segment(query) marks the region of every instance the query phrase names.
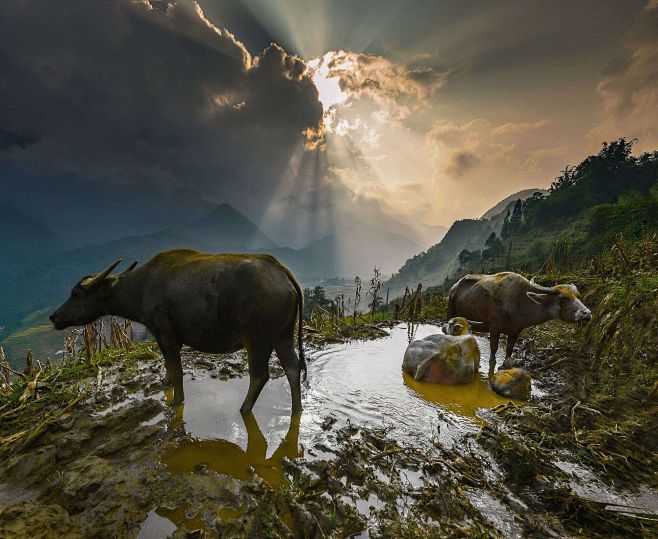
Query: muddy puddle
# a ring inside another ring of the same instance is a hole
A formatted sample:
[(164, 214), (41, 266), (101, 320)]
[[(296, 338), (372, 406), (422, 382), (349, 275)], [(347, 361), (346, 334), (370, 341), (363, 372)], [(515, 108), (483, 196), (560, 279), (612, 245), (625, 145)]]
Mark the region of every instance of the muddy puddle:
[(324, 442), (327, 415), (336, 420), (336, 427), (347, 425), (390, 428), (393, 438), (418, 446), (436, 439), (448, 446), (467, 432), (477, 430), (481, 423), (478, 412), (509, 401), (491, 391), (487, 385), (488, 341), (478, 336), (482, 354), (479, 375), (469, 384), (453, 386), (417, 382), (401, 371), (401, 360), (410, 338), (423, 338), (439, 330), (435, 325), (416, 325), (412, 335), (404, 324), (392, 328), (389, 337), (373, 341), (330, 346), (310, 358), (308, 380), (303, 394), (304, 412), (299, 416), (290, 417), (290, 389), (285, 377), (271, 379), (262, 392), (253, 413), (243, 418), (238, 409), (248, 387), (248, 377), (222, 381), (212, 377), (185, 376), (186, 403), (177, 408), (170, 426), (183, 428), (196, 441), (162, 458), (172, 472), (187, 472), (203, 467), (241, 479), (248, 478), (252, 466), (265, 481), (278, 483), (277, 463), (284, 457), (317, 457)]
[[(310, 355), (308, 381), (303, 390), (304, 412), (290, 416), (290, 392), (287, 380), (283, 376), (271, 379), (262, 392), (252, 414), (243, 417), (238, 409), (248, 388), (248, 377), (219, 380), (213, 370), (203, 375), (197, 373), (185, 375), (185, 404), (174, 408), (173, 417), (169, 416), (167, 428), (182, 429), (190, 440), (160, 456), (169, 473), (192, 473), (210, 470), (245, 481), (255, 473), (270, 486), (279, 486), (284, 478), (282, 458), (332, 459), (335, 443), (329, 430), (351, 427), (386, 428), (393, 439), (421, 448), (430, 447), (435, 441), (449, 447), (468, 433), (476, 433), (482, 424), (481, 413), (508, 400), (492, 392), (487, 385), (488, 345), (486, 338), (477, 337), (482, 353), (479, 375), (469, 384), (454, 386), (430, 384), (415, 381), (401, 371), (401, 360), (410, 339), (418, 339), (439, 331), (435, 325), (420, 325), (409, 328), (404, 324), (390, 329), (390, 336), (373, 341), (332, 345)], [(163, 530), (185, 521), (183, 509), (175, 513), (156, 507), (144, 524), (143, 531), (154, 529)], [(371, 499), (355, 501), (358, 511), (367, 515), (370, 507), (379, 505), (374, 494)], [(408, 482), (417, 486), (423, 482), (411, 472)], [(166, 419), (164, 414), (148, 422), (152, 424)], [(159, 398), (170, 401), (171, 395), (161, 393)]]

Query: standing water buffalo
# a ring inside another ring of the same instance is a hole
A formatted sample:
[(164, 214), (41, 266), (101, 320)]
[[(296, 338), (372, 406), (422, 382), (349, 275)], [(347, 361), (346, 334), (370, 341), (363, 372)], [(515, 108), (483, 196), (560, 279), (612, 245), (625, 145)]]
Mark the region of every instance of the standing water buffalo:
[[(231, 353), (246, 347), (248, 355), (250, 383), (241, 411), (250, 411), (269, 377), (269, 359), (274, 348), (284, 369), (291, 388), (293, 412), (301, 411), (301, 373), (307, 374), (302, 347), (302, 325), (303, 295), (299, 285), (290, 271), (272, 256), (257, 254), (206, 254), (190, 250), (179, 249), (159, 253), (139, 269), (132, 271), (136, 263), (120, 274), (111, 276), (111, 272), (122, 260), (117, 261), (100, 273), (85, 277), (75, 285), (68, 300), (49, 317), (57, 330), (89, 323), (104, 315), (116, 315), (142, 323), (149, 329), (156, 339), (164, 357), (166, 370), (165, 385), (174, 385), (174, 403), (183, 402), (183, 375), (180, 353), (183, 344), (207, 353)], [(297, 315), (299, 320), (298, 337), (299, 358), (295, 350), (294, 332)]]
[(563, 284), (550, 287), (541, 286), (515, 273), (505, 272), (492, 275), (466, 275), (452, 287), (449, 294), (448, 311), (448, 318), (459, 316), (483, 322), (473, 327), (476, 331), (489, 331), (491, 349), (490, 362), (493, 368), (501, 332), (507, 334), (506, 358), (504, 364), (508, 364), (515, 343), (522, 329), (554, 319), (559, 319), (570, 322), (578, 322), (591, 320), (591, 312), (581, 301), (577, 288), (571, 284)]

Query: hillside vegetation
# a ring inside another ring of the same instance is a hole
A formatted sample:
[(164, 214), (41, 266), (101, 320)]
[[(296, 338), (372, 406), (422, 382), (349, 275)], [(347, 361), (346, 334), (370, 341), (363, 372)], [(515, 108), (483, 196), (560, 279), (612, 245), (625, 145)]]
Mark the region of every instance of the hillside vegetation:
[[(588, 157), (576, 166), (567, 166), (546, 194), (539, 192), (526, 199), (512, 202), (504, 213), (490, 219), (457, 221), (439, 244), (409, 260), (385, 286), (398, 291), (421, 282), (426, 286), (443, 285), (446, 289), (465, 273), (491, 273), (504, 270), (515, 270), (528, 273), (596, 264), (598, 256), (606, 249), (625, 239), (632, 242), (638, 241), (644, 231), (658, 230), (658, 150), (637, 156), (632, 155), (633, 142), (622, 139), (603, 144), (599, 153)], [(621, 248), (616, 246), (619, 256), (623, 256)]]

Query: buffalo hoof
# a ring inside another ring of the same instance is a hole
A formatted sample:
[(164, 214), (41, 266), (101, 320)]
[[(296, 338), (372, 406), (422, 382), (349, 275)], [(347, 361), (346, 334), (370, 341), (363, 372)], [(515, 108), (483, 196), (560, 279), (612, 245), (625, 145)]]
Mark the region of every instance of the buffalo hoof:
[(500, 395), (508, 398), (526, 400), (529, 398), (531, 391), (531, 377), (525, 370), (517, 368), (511, 368), (496, 371), (490, 379), (491, 388)]

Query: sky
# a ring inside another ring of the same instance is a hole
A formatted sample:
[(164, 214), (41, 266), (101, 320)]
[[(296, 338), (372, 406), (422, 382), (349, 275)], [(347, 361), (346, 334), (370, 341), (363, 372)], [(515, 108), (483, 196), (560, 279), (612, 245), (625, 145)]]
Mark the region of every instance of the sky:
[(526, 1), (254, 0), (103, 1), (71, 0), (64, 2), (5, 0), (0, 5), (0, 193), (5, 202), (49, 216), (61, 227), (79, 225), (91, 234), (124, 234), (130, 230), (144, 231), (226, 201), (241, 210), (280, 244), (299, 247), (352, 221), (385, 227), (389, 219), (407, 224), (449, 226), (455, 219), (477, 217), (514, 191), (532, 187), (547, 187), (565, 165), (577, 163), (607, 140), (637, 137), (637, 151), (658, 149), (658, 4), (657, 0)]

